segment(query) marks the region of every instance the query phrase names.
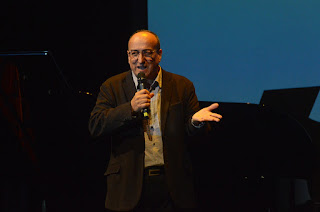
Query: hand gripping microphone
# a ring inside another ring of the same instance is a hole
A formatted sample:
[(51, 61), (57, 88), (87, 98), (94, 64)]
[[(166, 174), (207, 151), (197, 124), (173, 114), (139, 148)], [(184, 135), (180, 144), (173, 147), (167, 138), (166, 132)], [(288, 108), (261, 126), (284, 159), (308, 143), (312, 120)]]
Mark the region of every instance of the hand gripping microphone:
[[(142, 72), (140, 72), (137, 77), (138, 79), (138, 89), (140, 90), (145, 89), (145, 74)], [(142, 108), (142, 113), (144, 118), (147, 119), (149, 119), (148, 108), (144, 108), (143, 110)]]

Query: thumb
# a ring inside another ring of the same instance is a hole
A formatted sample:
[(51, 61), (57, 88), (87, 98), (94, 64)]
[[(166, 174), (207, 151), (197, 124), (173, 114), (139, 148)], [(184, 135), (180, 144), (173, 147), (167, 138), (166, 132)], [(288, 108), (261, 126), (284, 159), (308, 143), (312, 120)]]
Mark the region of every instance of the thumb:
[(207, 107), (208, 110), (211, 111), (218, 108), (219, 106), (219, 104), (218, 103), (214, 103)]

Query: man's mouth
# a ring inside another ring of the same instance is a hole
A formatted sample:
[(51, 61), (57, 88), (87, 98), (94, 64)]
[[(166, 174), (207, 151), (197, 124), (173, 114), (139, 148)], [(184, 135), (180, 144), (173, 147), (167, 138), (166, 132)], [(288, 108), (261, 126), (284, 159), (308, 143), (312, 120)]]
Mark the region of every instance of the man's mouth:
[(137, 68), (141, 70), (144, 70), (148, 67), (144, 66), (137, 66)]

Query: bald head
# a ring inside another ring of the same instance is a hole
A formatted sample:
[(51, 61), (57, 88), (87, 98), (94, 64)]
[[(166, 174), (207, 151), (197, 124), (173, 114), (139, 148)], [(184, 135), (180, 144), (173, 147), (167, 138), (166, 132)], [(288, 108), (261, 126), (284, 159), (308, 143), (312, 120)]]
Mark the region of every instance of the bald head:
[(137, 31), (130, 36), (128, 43), (128, 49), (130, 49), (130, 44), (132, 44), (132, 42), (148, 42), (154, 45), (154, 49), (159, 50), (160, 48), (160, 42), (159, 38), (154, 32), (147, 30), (141, 30)]

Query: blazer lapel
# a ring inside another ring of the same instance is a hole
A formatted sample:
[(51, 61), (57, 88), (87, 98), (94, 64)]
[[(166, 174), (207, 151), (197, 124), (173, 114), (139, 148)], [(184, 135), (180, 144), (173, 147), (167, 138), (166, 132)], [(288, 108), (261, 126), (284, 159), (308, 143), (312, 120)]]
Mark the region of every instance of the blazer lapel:
[(135, 85), (133, 81), (132, 75), (132, 71), (128, 71), (128, 73), (124, 79), (122, 84), (124, 92), (126, 96), (127, 101), (131, 101), (131, 100), (134, 96), (137, 90), (136, 89)]
[(173, 86), (171, 77), (169, 76), (170, 74), (162, 69), (162, 82), (161, 101), (161, 129), (162, 135), (164, 135), (165, 125), (167, 117), (169, 107), (171, 99)]

